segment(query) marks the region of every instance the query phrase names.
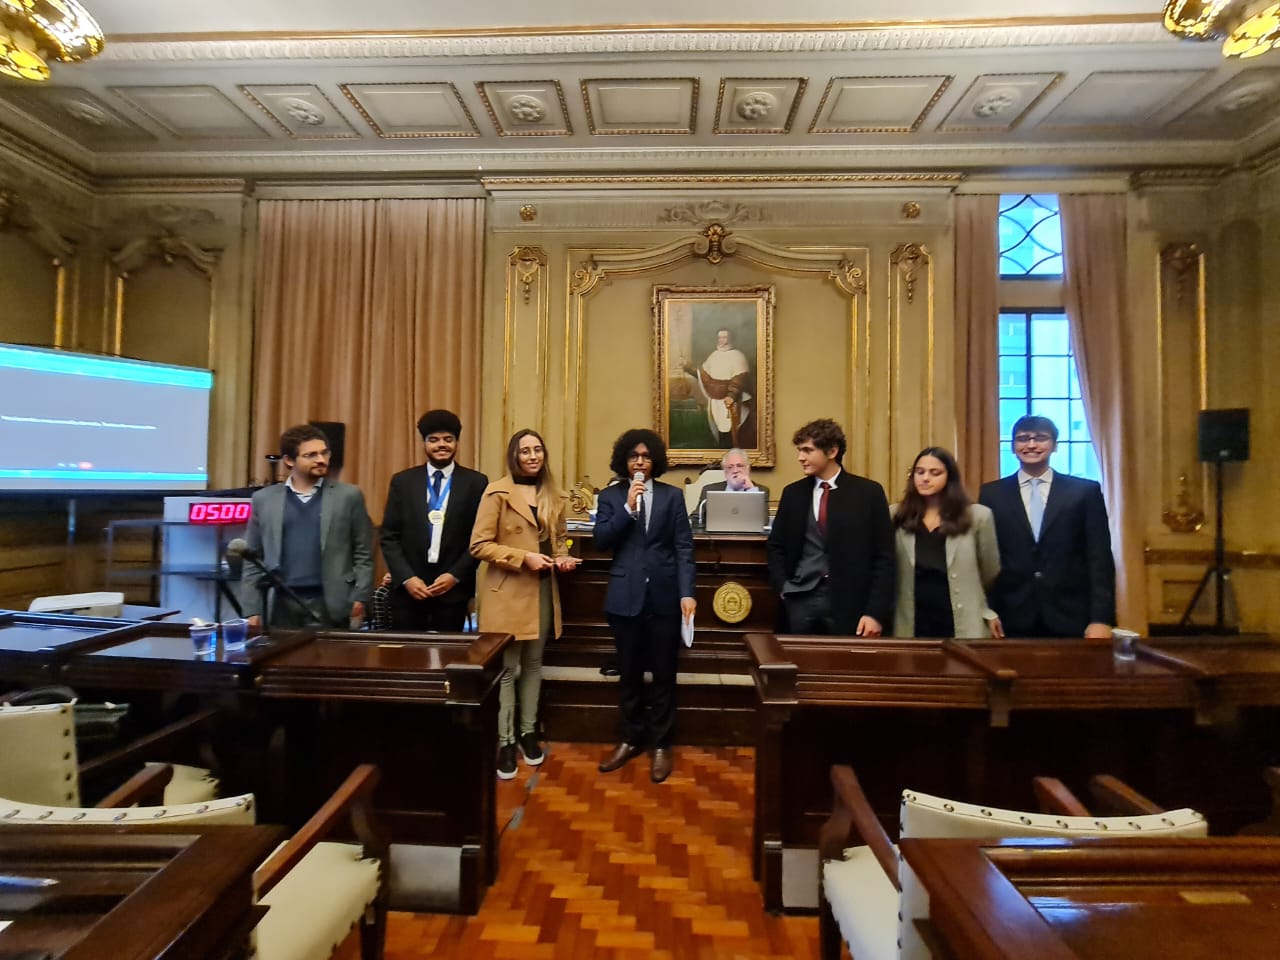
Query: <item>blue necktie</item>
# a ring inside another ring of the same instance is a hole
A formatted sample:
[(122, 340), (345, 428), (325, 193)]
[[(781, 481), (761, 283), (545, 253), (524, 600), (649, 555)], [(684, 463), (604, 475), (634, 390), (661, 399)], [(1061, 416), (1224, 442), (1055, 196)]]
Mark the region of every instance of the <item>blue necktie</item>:
[(1030, 485), (1029, 512), (1028, 511), (1029, 520), (1034, 539), (1038, 542), (1041, 530), (1045, 506), (1044, 499), (1040, 491), (1043, 478), (1031, 478)]
[(440, 502), (441, 488), (443, 477), (443, 471), (435, 470), (432, 479), (432, 486), (431, 497), (429, 507), (433, 510), (439, 510), (441, 505)]

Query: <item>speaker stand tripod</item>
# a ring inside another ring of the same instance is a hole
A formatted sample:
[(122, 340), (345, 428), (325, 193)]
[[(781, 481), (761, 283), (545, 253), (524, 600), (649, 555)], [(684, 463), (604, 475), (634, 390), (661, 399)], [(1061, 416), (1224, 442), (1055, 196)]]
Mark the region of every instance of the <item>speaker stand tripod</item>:
[(1229, 600), (1233, 610), (1235, 601), (1231, 580), (1231, 572), (1225, 561), (1224, 510), (1223, 503), (1222, 460), (1215, 460), (1216, 511), (1216, 522), (1214, 562), (1203, 574), (1179, 622), (1182, 627), (1193, 627), (1192, 616), (1198, 603), (1211, 583), (1214, 589), (1215, 609), (1215, 621), (1209, 631), (1216, 634), (1228, 634), (1237, 632), (1237, 627), (1227, 625), (1226, 609)]

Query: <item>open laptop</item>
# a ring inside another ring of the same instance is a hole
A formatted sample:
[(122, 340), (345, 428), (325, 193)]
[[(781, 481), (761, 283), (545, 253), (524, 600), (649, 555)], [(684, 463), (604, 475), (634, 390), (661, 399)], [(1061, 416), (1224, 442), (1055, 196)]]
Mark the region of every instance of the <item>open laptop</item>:
[(766, 494), (758, 490), (737, 492), (727, 491), (710, 491), (706, 493), (705, 530), (712, 533), (762, 533), (768, 521), (768, 506)]

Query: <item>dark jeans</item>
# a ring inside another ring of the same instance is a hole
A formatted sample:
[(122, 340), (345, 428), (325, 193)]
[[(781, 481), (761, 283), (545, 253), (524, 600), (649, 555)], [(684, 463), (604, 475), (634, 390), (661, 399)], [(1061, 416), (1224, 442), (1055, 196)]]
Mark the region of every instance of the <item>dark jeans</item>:
[(831, 608), (828, 581), (823, 579), (813, 590), (803, 593), (783, 596), (790, 632), (794, 634), (831, 635), (836, 633)]
[[(621, 733), (623, 741), (636, 746), (670, 747), (676, 712), (676, 680), (680, 638), (680, 616), (678, 608), (670, 614), (655, 614), (647, 608), (637, 617), (607, 615), (615, 639), (620, 691)], [(652, 674), (652, 681), (646, 685), (644, 677), (646, 670)]]
[(407, 631), (424, 631), (454, 633), (462, 632), (467, 614), (468, 598), (458, 600), (435, 598), (415, 600), (401, 587), (393, 590), (389, 598), (393, 629)]

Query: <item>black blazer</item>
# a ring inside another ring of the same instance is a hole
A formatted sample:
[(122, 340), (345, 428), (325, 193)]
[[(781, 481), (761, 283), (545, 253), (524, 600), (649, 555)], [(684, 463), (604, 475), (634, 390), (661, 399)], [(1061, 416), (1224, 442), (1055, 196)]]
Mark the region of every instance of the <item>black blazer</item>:
[(596, 548), (614, 551), (605, 603), (605, 613), (622, 616), (638, 616), (643, 610), (647, 593), (652, 599), (654, 613), (679, 616), (681, 598), (695, 596), (695, 566), (692, 534), (682, 492), (673, 486), (654, 481), (652, 514), (646, 532), (625, 507), (629, 483), (623, 482), (605, 488), (599, 495), (593, 537)]
[(395, 588), (401, 587), (406, 580), (418, 575), (429, 584), (439, 573), (448, 572), (458, 579), (458, 584), (439, 599), (449, 602), (463, 601), (474, 595), (478, 561), (470, 554), (470, 540), (477, 510), (488, 481), (484, 474), (458, 465), (454, 468), (440, 545), (439, 560), (434, 574), (429, 574), (430, 529), (428, 522), (428, 481), (426, 464), (395, 473), (390, 482), (380, 535), (382, 551)]
[(1015, 474), (982, 485), (979, 502), (993, 510), (1002, 569), (987, 597), (990, 605), (1000, 616), (1005, 633), (1010, 637), (1044, 635), (1079, 638), (1091, 622), (1115, 624), (1115, 570), (1105, 504), (1099, 483), (1054, 471), (1038, 543), (1033, 537)]
[[(894, 532), (884, 491), (877, 482), (841, 470), (827, 503), (828, 533), (826, 544), (832, 612), (837, 634), (854, 635), (860, 618), (865, 615), (877, 620), (887, 634), (892, 631), (895, 610), (896, 564)], [(784, 585), (794, 575), (802, 552), (808, 516), (812, 513), (814, 480), (809, 476), (785, 486), (767, 543), (770, 584), (780, 594)]]

